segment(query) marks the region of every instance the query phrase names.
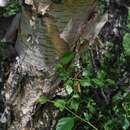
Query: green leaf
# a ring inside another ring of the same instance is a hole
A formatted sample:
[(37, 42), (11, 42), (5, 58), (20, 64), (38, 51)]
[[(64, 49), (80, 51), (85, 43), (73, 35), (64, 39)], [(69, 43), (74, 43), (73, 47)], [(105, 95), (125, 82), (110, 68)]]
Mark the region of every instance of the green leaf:
[[(92, 75), (91, 69), (89, 68), (85, 68), (84, 70), (83, 68), (82, 76), (85, 78), (90, 78)], [(87, 67), (87, 66), (86, 65), (86, 67)]]
[(3, 14), (5, 17), (10, 16), (16, 14), (19, 10), (20, 8), (17, 1), (15, 0), (10, 0), (8, 6), (4, 8), (4, 10)]
[(61, 73), (57, 73), (60, 75), (58, 75), (60, 80), (66, 81), (66, 79), (67, 81), (70, 75), (70, 73), (66, 71), (62, 71)]
[(113, 97), (113, 101), (117, 103), (121, 101), (122, 99), (122, 95), (120, 93), (118, 94)]
[(77, 99), (81, 98), (80, 97), (78, 94), (74, 94), (72, 97), (72, 98)]
[(38, 98), (36, 102), (43, 105), (44, 104), (48, 102), (48, 97), (42, 96)]
[(66, 102), (64, 101), (65, 100), (59, 99), (55, 101), (54, 102), (54, 106), (60, 109), (60, 111), (63, 111), (65, 107)]
[(102, 69), (101, 71), (99, 71), (97, 75), (98, 79), (102, 80), (105, 79), (106, 74), (105, 73)]
[(128, 129), (130, 125), (130, 124), (126, 116), (124, 117), (123, 130), (128, 130)]
[(85, 120), (89, 121), (92, 117), (92, 114), (90, 113), (85, 112), (83, 115), (84, 115)]
[(103, 87), (104, 85), (103, 81), (99, 79), (93, 79), (93, 81), (96, 87)]
[(72, 52), (68, 52), (66, 53), (65, 53), (60, 62), (64, 65), (65, 65), (71, 62), (74, 57), (74, 53)]
[(92, 85), (90, 79), (81, 79), (80, 81), (80, 85), (84, 87), (88, 87)]
[(108, 120), (105, 124), (104, 122), (104, 130), (113, 130), (114, 124), (115, 124), (112, 120)]
[(73, 90), (72, 86), (73, 88), (73, 81), (72, 80), (68, 80), (64, 85), (65, 85), (65, 88), (67, 92), (69, 95), (72, 94)]
[(96, 104), (93, 99), (89, 98), (88, 100), (87, 107), (89, 111), (89, 112), (94, 113), (95, 111), (95, 106)]
[(77, 111), (79, 107), (80, 103), (78, 100), (74, 99), (73, 99), (70, 101), (69, 108), (75, 110), (73, 111)]
[(72, 130), (72, 129), (74, 126), (74, 118), (70, 117), (65, 117), (63, 118), (62, 118), (59, 120), (57, 125), (56, 126), (56, 130)]
[(63, 69), (64, 68), (63, 65), (59, 64), (57, 64), (54, 66), (56, 71), (60, 70), (58, 69)]
[(123, 44), (125, 52), (126, 55), (130, 55), (130, 34), (126, 33), (124, 37)]
[(59, 79), (64, 81), (68, 79), (70, 75), (71, 72), (70, 71), (66, 71), (66, 70), (63, 65), (59, 64), (56, 64), (55, 66), (55, 70), (57, 74)]
[(107, 84), (111, 85), (115, 85), (115, 81), (111, 79), (108, 79), (106, 80)]

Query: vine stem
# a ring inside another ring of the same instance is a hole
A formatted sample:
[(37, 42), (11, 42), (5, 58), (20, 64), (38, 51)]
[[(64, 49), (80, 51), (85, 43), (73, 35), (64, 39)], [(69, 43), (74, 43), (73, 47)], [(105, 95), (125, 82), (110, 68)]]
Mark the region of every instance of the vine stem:
[(96, 130), (100, 130), (97, 128), (92, 124), (88, 121), (87, 121), (79, 116), (69, 109), (70, 108), (65, 107), (65, 109), (77, 118), (86, 123), (90, 126)]
[[(93, 125), (93, 124), (88, 121), (86, 121), (86, 120), (82, 118), (78, 115), (65, 106), (64, 108), (74, 116), (78, 119), (81, 120), (81, 121), (86, 123), (94, 129), (96, 130), (100, 130)], [(54, 104), (54, 101), (50, 100), (47, 101)]]

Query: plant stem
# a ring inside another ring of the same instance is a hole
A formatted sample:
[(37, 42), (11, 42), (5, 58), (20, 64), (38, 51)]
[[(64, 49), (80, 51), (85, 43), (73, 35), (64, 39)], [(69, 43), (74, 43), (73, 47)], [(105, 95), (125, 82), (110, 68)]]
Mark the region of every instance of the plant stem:
[[(65, 109), (77, 118), (82, 121), (86, 123), (90, 126), (96, 130), (100, 130), (97, 128), (92, 124), (88, 121), (87, 121), (79, 116), (68, 108), (66, 106)], [(54, 104), (54, 101), (51, 100), (47, 101)]]
[(77, 118), (86, 123), (96, 130), (98, 130), (98, 128), (97, 128), (92, 124), (88, 121), (87, 121), (79, 116), (69, 109), (70, 108), (65, 107), (65, 109)]

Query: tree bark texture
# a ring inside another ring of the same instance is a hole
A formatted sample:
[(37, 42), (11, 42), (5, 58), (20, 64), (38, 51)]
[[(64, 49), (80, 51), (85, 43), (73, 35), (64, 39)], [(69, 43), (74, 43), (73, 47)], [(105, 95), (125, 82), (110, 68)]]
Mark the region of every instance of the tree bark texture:
[[(60, 81), (56, 77), (53, 67), (59, 58), (66, 50), (72, 46), (72, 42), (78, 38), (80, 34), (78, 30), (81, 30), (79, 25), (83, 23), (86, 17), (88, 17), (87, 12), (87, 3), (83, 0), (81, 2), (77, 2), (73, 5), (67, 6), (69, 5), (61, 5), (50, 3), (48, 1), (43, 2), (37, 0), (33, 3), (32, 1), (25, 1), (26, 5), (22, 6), (22, 10), (20, 24), (17, 41), (15, 47), (17, 51), (18, 55), (15, 62), (12, 64), (8, 78), (4, 86), (5, 104), (5, 108), (4, 112), (1, 117), (1, 122), (6, 123), (7, 121), (7, 129), (11, 130), (31, 129), (38, 130), (42, 129), (43, 130), (53, 130), (56, 123), (56, 119), (60, 112), (50, 105), (45, 105), (40, 112), (40, 107), (36, 105), (36, 100), (42, 95), (48, 96), (52, 99), (58, 96), (64, 97), (66, 95), (65, 91), (61, 85), (60, 87)], [(51, 5), (53, 9), (48, 11), (46, 14), (50, 16), (41, 16), (47, 11), (46, 8)], [(77, 12), (77, 16), (73, 15)], [(63, 31), (65, 27), (65, 33)], [(79, 16), (82, 14), (84, 16)], [(57, 20), (56, 22), (53, 20)], [(65, 26), (69, 26), (69, 28)]]

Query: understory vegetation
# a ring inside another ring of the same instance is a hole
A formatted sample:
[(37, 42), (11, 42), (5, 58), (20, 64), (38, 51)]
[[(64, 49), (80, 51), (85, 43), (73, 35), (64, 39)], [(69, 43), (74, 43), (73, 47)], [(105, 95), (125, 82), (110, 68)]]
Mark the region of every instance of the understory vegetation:
[[(72, 52), (66, 53), (62, 59), (61, 59), (60, 63), (56, 65), (56, 71), (60, 79), (64, 82), (63, 84), (68, 95), (68, 98), (62, 99), (58, 99), (54, 101), (50, 100), (44, 96), (39, 98), (38, 103), (43, 104), (47, 102), (52, 103), (55, 107), (60, 109), (62, 115), (57, 123), (56, 130), (73, 130), (71, 129), (90, 130), (94, 129), (97, 130), (129, 130), (130, 128), (130, 81), (129, 79), (130, 75), (129, 70), (130, 72), (130, 33), (125, 33), (123, 42), (121, 46), (121, 51), (120, 55), (117, 55), (117, 52), (114, 51), (114, 44), (109, 42), (103, 43), (103, 45), (100, 49), (100, 63), (96, 63), (96, 62), (92, 54), (96, 51), (96, 46), (89, 47), (81, 50), (78, 55), (78, 63), (75, 63), (77, 55)], [(117, 57), (117, 61), (113, 64), (114, 57)], [(99, 64), (100, 68), (95, 68), (95, 64)], [(128, 21), (130, 21), (130, 10), (129, 12)], [(129, 28), (130, 27), (130, 23), (128, 23)]]
[(0, 9), (0, 16), (8, 17), (16, 14), (20, 9), (19, 4), (18, 6), (17, 0), (10, 0), (10, 1), (7, 7), (5, 8)]

